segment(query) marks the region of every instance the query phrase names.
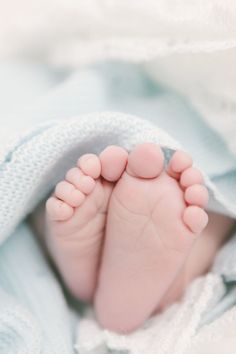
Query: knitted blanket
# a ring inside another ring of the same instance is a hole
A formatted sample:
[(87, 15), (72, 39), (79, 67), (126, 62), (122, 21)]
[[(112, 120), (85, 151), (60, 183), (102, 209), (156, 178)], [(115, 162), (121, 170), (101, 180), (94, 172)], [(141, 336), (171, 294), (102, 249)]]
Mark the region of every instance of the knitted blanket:
[[(0, 349), (1, 353), (72, 353), (74, 349), (73, 335), (74, 319), (65, 301), (62, 290), (26, 223), (22, 221), (50, 191), (57, 181), (61, 179), (67, 168), (75, 162), (79, 155), (87, 151), (97, 153), (110, 144), (118, 144), (129, 150), (136, 144), (145, 141), (157, 142), (163, 146), (167, 160), (170, 152), (181, 146), (166, 133), (149, 122), (126, 114), (108, 112), (88, 115), (59, 122), (53, 122), (41, 125), (7, 145), (1, 157), (0, 178), (1, 211), (0, 215), (1, 235), (0, 261), (1, 281)], [(80, 321), (77, 347), (81, 353), (95, 348), (97, 353), (105, 343), (108, 347), (122, 350), (129, 349), (131, 353), (183, 353), (195, 337), (206, 312), (219, 301), (227, 291), (221, 274), (235, 276), (235, 261), (232, 256), (229, 260), (228, 254), (223, 260), (216, 262), (215, 271), (194, 284), (182, 304), (168, 310), (164, 315), (155, 317), (142, 329), (127, 337), (120, 337), (98, 329), (93, 321), (87, 319)], [(236, 206), (230, 202), (220, 192), (206, 175), (206, 183), (211, 193), (212, 205), (231, 215), (236, 215)]]

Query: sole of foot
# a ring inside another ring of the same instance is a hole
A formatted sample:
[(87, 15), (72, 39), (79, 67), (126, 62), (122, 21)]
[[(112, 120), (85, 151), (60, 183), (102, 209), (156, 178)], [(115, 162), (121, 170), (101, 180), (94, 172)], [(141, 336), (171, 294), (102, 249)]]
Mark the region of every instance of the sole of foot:
[(125, 168), (127, 161), (127, 152), (123, 149), (117, 146), (109, 146), (99, 156), (92, 154), (86, 154), (79, 158), (76, 166), (72, 168), (67, 172), (64, 180), (58, 183), (53, 194), (46, 202), (46, 241), (51, 255), (64, 281), (73, 295), (78, 298), (85, 301), (92, 301), (94, 296), (96, 285), (104, 236), (108, 204), (115, 183), (121, 176)]
[(204, 229), (208, 222), (208, 216), (204, 209), (208, 202), (208, 192), (203, 183), (203, 177), (198, 169), (193, 167), (191, 157), (184, 152), (178, 151), (174, 153), (166, 170), (164, 166), (164, 157), (161, 148), (155, 144), (148, 143), (137, 146), (129, 155), (126, 169), (116, 184), (110, 198), (105, 241), (97, 290), (95, 296), (95, 307), (98, 320), (103, 327), (116, 332), (125, 333), (130, 332), (139, 327), (155, 310), (166, 292), (177, 276), (198, 236)]

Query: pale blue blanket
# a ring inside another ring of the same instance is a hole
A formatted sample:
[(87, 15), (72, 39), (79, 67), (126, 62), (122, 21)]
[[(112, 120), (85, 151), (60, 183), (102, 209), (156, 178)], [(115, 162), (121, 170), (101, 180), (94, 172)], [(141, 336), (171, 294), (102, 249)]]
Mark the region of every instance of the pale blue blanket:
[[(1, 241), (5, 240), (0, 249), (0, 354), (7, 354), (53, 354), (74, 353), (74, 328), (75, 319), (78, 315), (75, 309), (71, 310), (66, 300), (60, 284), (24, 219), (40, 200), (46, 197), (55, 184), (79, 155), (87, 151), (99, 151), (108, 144), (117, 143), (129, 148), (138, 142), (149, 139), (160, 142), (164, 146), (167, 159), (179, 143), (192, 154), (196, 163), (207, 175), (207, 184), (211, 194), (210, 208), (236, 217), (236, 158), (228, 149), (222, 138), (210, 129), (204, 121), (182, 98), (155, 85), (142, 68), (123, 64), (105, 64), (75, 72), (58, 72), (44, 66), (20, 64), (1, 64), (0, 69), (0, 93), (3, 102), (0, 106), (0, 123), (12, 128), (25, 126), (33, 130), (19, 139), (6, 150), (0, 165), (0, 198), (5, 208), (1, 216)], [(227, 246), (223, 251), (214, 269), (233, 285), (236, 278), (236, 260), (233, 255), (232, 247)], [(207, 315), (210, 320), (233, 304), (236, 298), (232, 289), (227, 298), (227, 291), (224, 300)], [(133, 114), (146, 120), (142, 121), (127, 115), (112, 114), (100, 115), (94, 113), (107, 110)], [(17, 192), (25, 187), (27, 197), (23, 198)], [(31, 173), (32, 164), (35, 164), (36, 174)], [(163, 133), (159, 128), (170, 134), (173, 140)], [(17, 180), (12, 181), (9, 176), (17, 176)], [(87, 117), (82, 115), (95, 112)], [(80, 117), (67, 121), (71, 117)], [(21, 202), (16, 203), (17, 197)], [(17, 174), (13, 171), (22, 171)], [(158, 130), (150, 122), (154, 123)]]

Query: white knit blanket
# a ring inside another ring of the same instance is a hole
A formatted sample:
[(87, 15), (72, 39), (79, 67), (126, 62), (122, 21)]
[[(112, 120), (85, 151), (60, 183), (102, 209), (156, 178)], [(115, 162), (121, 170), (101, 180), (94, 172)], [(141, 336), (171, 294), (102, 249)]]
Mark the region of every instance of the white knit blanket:
[[(98, 152), (111, 143), (123, 146), (128, 150), (138, 143), (145, 141), (152, 141), (160, 144), (168, 152), (181, 146), (163, 131), (144, 120), (120, 113), (105, 113), (88, 115), (61, 122), (52, 122), (38, 127), (8, 144), (2, 150), (0, 169), (0, 185), (1, 207), (0, 218), (1, 242), (11, 234), (20, 222), (48, 193), (57, 181), (61, 179), (67, 168), (75, 162), (79, 155), (86, 151)], [(146, 324), (144, 328), (129, 336), (119, 336), (99, 329), (93, 320), (85, 319), (79, 320), (77, 347), (80, 353), (89, 353), (94, 349), (96, 353), (100, 353), (101, 348), (107, 348), (124, 350), (128, 349), (133, 354), (146, 352), (151, 353), (173, 353), (177, 354), (190, 353), (189, 349), (198, 340), (197, 332), (206, 312), (219, 301), (225, 289), (222, 279), (222, 274), (236, 274), (235, 263), (225, 265), (225, 256), (222, 266), (220, 263), (219, 269), (193, 284), (181, 305), (176, 305), (161, 316), (156, 317)], [(224, 196), (220, 194), (210, 180), (206, 176), (206, 183), (210, 191), (213, 204), (222, 206), (224, 210), (232, 215), (236, 215), (236, 206), (230, 205)]]

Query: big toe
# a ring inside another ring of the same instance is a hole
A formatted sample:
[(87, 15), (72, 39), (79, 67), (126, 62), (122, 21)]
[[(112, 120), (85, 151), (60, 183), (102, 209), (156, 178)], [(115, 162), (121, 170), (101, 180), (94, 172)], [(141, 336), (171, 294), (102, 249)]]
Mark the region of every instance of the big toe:
[(128, 155), (127, 151), (126, 151), (122, 148), (118, 146), (109, 146), (104, 150), (103, 150), (99, 157), (100, 157), (101, 165), (101, 174), (103, 178), (110, 182), (116, 182), (121, 176), (125, 169), (127, 163)]
[(164, 166), (164, 156), (162, 151), (159, 145), (152, 143), (143, 143), (134, 148), (129, 155), (128, 159), (127, 170), (126, 168), (127, 173), (135, 177), (137, 177), (149, 179), (157, 177), (162, 171)]

